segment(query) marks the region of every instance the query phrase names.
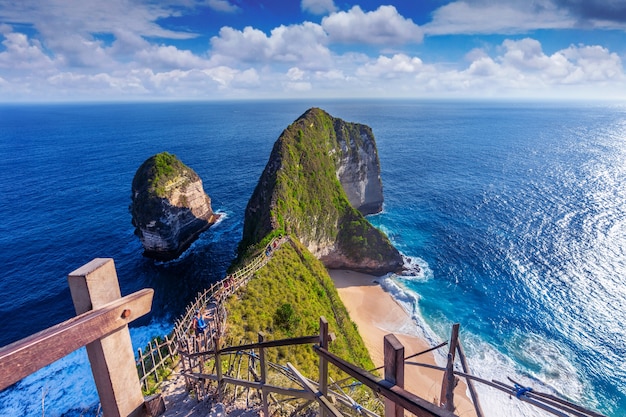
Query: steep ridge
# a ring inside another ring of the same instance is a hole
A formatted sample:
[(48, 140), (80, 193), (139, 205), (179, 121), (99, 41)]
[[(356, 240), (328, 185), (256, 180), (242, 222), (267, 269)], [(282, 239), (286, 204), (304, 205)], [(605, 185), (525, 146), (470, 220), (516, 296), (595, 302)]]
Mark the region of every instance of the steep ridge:
[(132, 215), (132, 222), (144, 248), (144, 256), (166, 261), (177, 258), (197, 237), (201, 233), (215, 223), (219, 217), (213, 213), (210, 198), (204, 191), (201, 179), (193, 170), (184, 164), (174, 155), (164, 152), (148, 158), (138, 169), (133, 180), (130, 211)]
[(285, 129), (276, 142), (266, 166), (246, 208), (243, 237), (240, 248), (241, 253), (270, 235), (286, 233), (297, 238), (300, 242), (329, 268), (344, 268), (378, 275), (399, 270), (402, 266), (402, 257), (382, 232), (372, 226), (355, 206), (365, 213), (380, 211), (382, 207), (382, 188), (378, 158), (374, 137), (370, 128), (362, 124), (350, 123), (331, 116), (320, 108), (311, 108)]

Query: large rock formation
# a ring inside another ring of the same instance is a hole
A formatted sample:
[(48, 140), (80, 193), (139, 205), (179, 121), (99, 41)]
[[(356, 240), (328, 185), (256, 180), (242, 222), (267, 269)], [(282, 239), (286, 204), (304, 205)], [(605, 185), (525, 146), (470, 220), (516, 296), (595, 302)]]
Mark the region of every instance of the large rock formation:
[(375, 142), (371, 129), (365, 125), (344, 122), (317, 108), (312, 108), (306, 112), (283, 132), (274, 145), (271, 155), (246, 209), (241, 250), (259, 242), (269, 234), (288, 233), (295, 237), (329, 268), (343, 268), (378, 274), (395, 271), (402, 267), (402, 257), (382, 232), (372, 226), (357, 208), (366, 213), (378, 212), (382, 206), (382, 189), (378, 157)]
[(148, 158), (138, 169), (132, 182), (132, 202), (130, 208), (132, 216), (132, 222), (144, 248), (144, 255), (159, 260), (171, 260), (177, 257), (205, 230), (215, 223), (219, 217), (213, 213), (209, 196), (204, 191), (201, 180), (196, 173), (171, 154), (164, 152)]
[(383, 199), (383, 191), (380, 173), (380, 164), (374, 136), (370, 127), (362, 124), (349, 123), (337, 118), (333, 118), (337, 143), (340, 149), (336, 172), (339, 180), (352, 206), (359, 210), (364, 215), (373, 214), (382, 211)]

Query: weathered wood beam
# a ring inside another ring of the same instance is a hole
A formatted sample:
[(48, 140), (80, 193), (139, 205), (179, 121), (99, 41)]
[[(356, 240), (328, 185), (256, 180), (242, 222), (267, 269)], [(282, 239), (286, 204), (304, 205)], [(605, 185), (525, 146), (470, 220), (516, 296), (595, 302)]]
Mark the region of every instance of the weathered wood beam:
[[(258, 390), (262, 388), (270, 392), (281, 395), (306, 399), (312, 400), (314, 399), (314, 395), (308, 391), (291, 388), (280, 387), (269, 384), (263, 384), (256, 382), (224, 376), (222, 379), (225, 383)], [(217, 376), (213, 374), (195, 373), (186, 373), (182, 376), (198, 380), (203, 379), (208, 380), (217, 381)]]
[[(232, 352), (253, 350), (263, 348), (271, 348), (276, 347), (319, 343), (319, 335), (315, 335), (313, 336), (304, 336), (286, 339), (265, 341), (261, 343), (255, 343), (226, 347), (218, 351), (223, 354)], [(211, 355), (215, 355), (215, 350), (210, 350), (191, 354), (183, 354), (187, 357), (193, 358), (198, 356)]]
[(442, 409), (425, 400), (370, 373), (346, 361), (318, 346), (314, 344), (314, 348), (318, 354), (325, 356), (328, 361), (349, 375), (355, 378), (376, 392), (390, 399), (398, 404), (408, 411), (420, 417), (455, 417), (452, 412)]
[(325, 411), (326, 415), (331, 415), (335, 417), (344, 417), (330, 401), (326, 396), (322, 395), (322, 393), (318, 391), (316, 387), (312, 384), (290, 363), (288, 363), (287, 366), (296, 377), (306, 390), (310, 392), (314, 395), (316, 400)]
[(0, 348), (0, 391), (40, 369), (78, 349), (126, 325), (136, 319), (150, 312), (153, 295), (153, 289), (144, 289), (112, 302), (97, 310), (90, 311), (8, 345)]
[[(394, 334), (388, 334), (384, 336), (383, 348), (384, 354), (384, 379), (393, 385), (404, 388), (405, 378), (404, 347)], [(405, 414), (403, 408), (389, 398), (385, 398), (385, 417), (401, 417)]]

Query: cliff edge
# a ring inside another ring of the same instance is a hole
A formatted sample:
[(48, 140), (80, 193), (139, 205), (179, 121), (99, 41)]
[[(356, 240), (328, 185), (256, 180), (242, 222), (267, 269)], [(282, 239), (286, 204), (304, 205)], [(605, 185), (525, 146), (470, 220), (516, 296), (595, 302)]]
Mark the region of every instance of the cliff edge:
[(219, 216), (213, 213), (210, 198), (204, 191), (201, 179), (193, 170), (184, 164), (174, 155), (164, 152), (148, 158), (138, 169), (133, 179), (130, 211), (132, 215), (132, 223), (135, 227), (135, 234), (139, 236), (143, 246), (145, 256), (164, 261), (175, 259), (204, 231), (217, 221)]
[(403, 262), (401, 256), (384, 234), (369, 223), (362, 215), (380, 211), (382, 207), (382, 188), (377, 150), (371, 128), (362, 124), (350, 123), (331, 116), (320, 108), (311, 108), (286, 128), (275, 143), (268, 162), (250, 199), (246, 208), (241, 251), (261, 241), (269, 234), (287, 233), (295, 237), (329, 268), (343, 268), (379, 275), (401, 269)]

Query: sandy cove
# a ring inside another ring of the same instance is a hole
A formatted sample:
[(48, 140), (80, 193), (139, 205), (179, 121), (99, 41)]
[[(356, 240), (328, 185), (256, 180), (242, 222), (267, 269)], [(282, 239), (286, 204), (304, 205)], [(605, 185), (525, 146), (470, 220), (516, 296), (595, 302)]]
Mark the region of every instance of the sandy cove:
[[(340, 297), (347, 309), (351, 318), (356, 324), (376, 367), (382, 366), (384, 362), (383, 343), (384, 336), (390, 333), (394, 333), (405, 348), (405, 357), (432, 348), (427, 342), (416, 336), (406, 333), (412, 327), (417, 327), (407, 312), (385, 291), (376, 283), (377, 277), (357, 272), (344, 270), (328, 270), (329, 274), (334, 282)], [(405, 388), (418, 396), (434, 403), (438, 403), (440, 395), (443, 372), (422, 367), (408, 365), (405, 369)], [(474, 407), (467, 395), (467, 388), (464, 382), (460, 381), (455, 391), (455, 414), (465, 416), (475, 416)], [(415, 362), (419, 362), (436, 365), (433, 353), (428, 353), (410, 360)]]

